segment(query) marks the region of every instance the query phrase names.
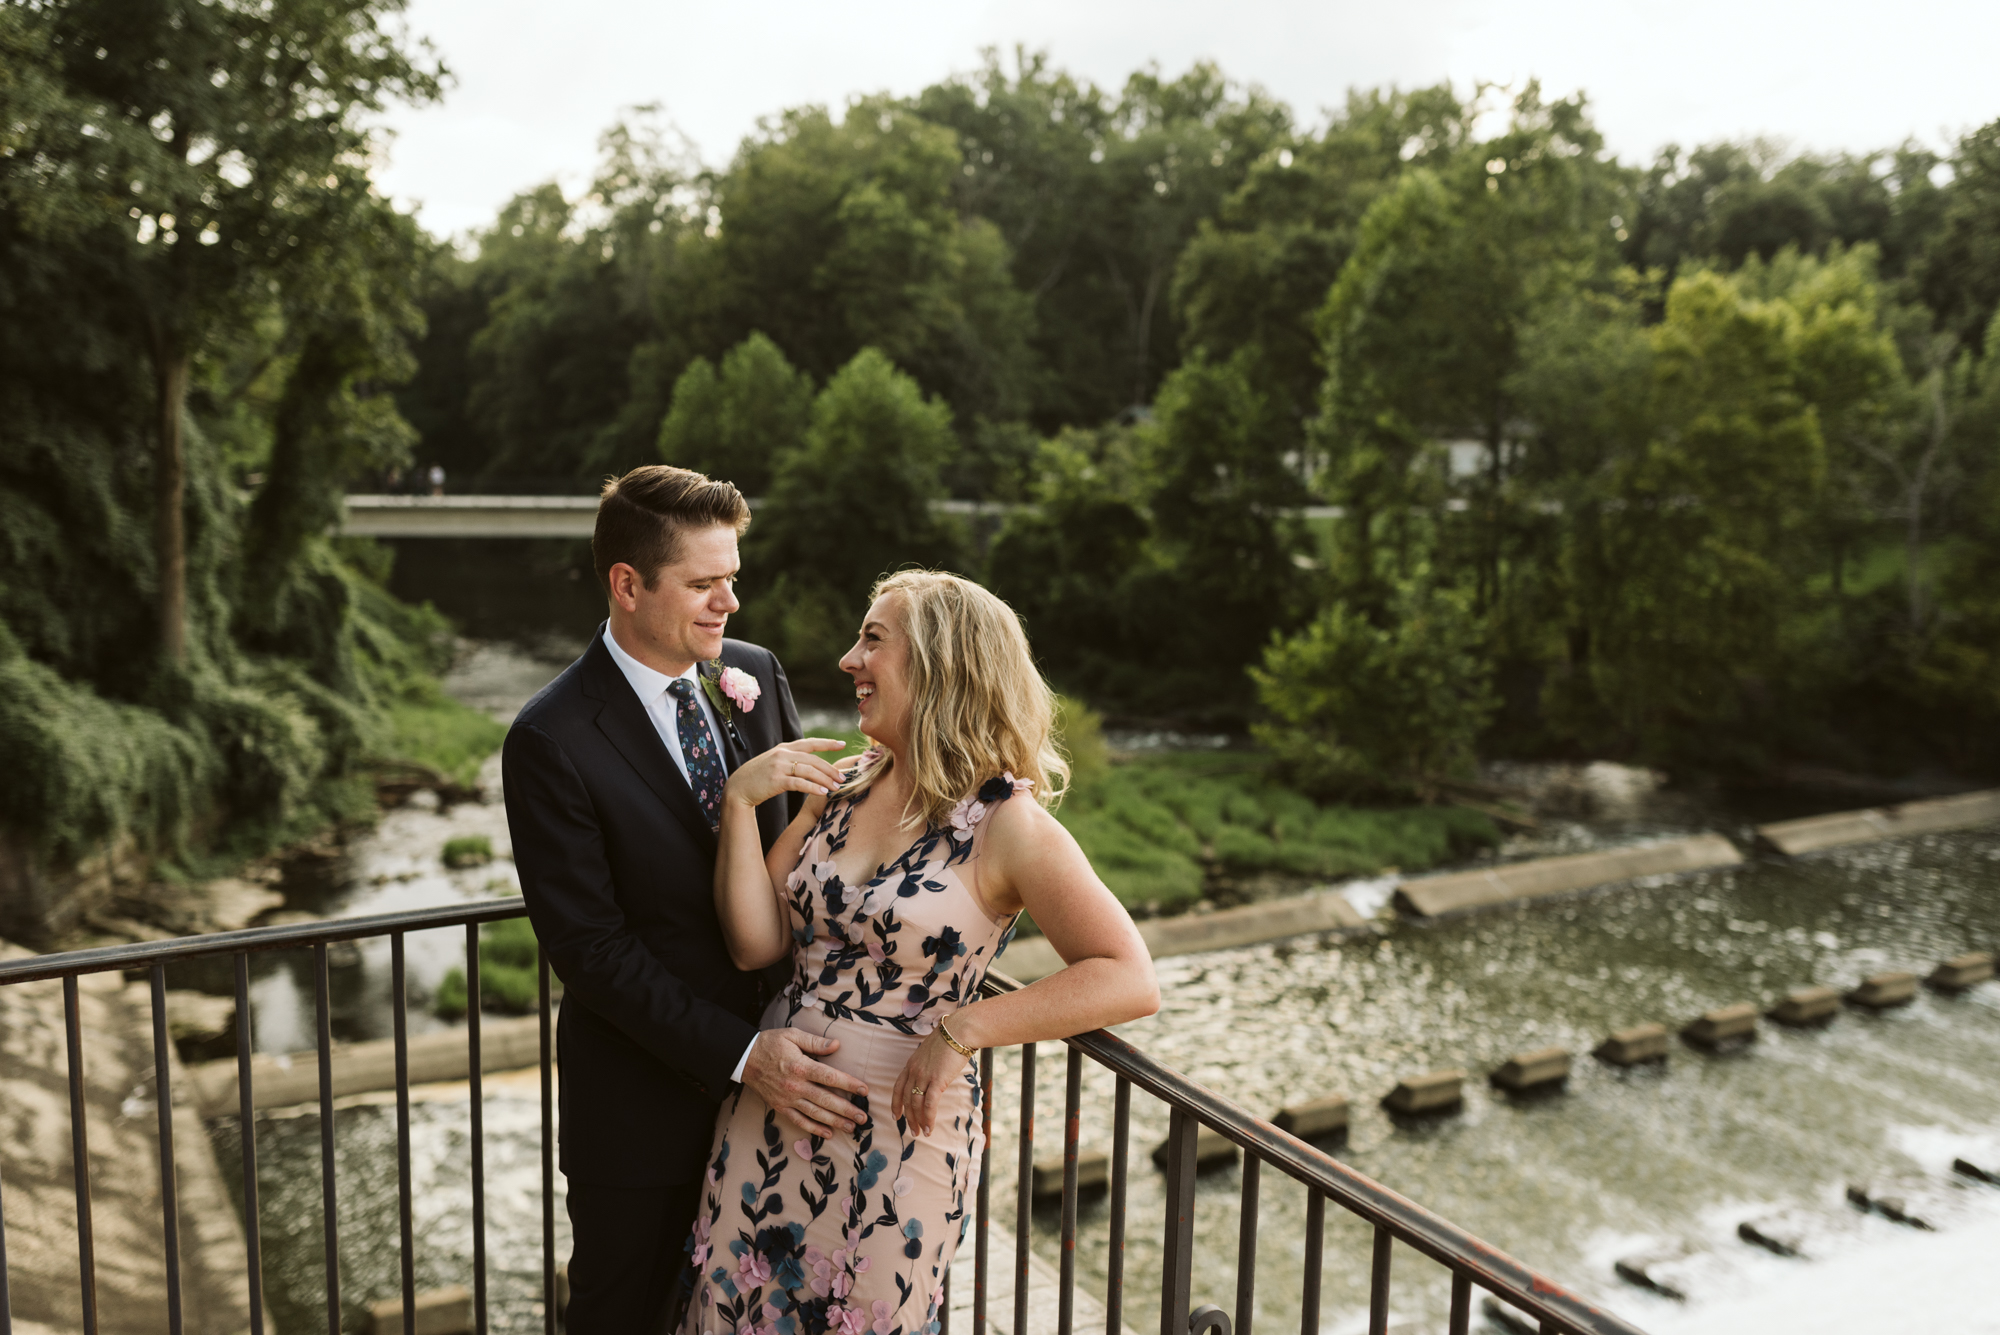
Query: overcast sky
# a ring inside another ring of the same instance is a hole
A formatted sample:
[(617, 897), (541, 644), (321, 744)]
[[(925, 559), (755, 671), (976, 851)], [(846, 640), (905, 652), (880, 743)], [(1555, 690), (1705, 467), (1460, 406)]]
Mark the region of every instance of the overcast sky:
[(598, 135), (627, 106), (658, 102), (712, 166), (725, 164), (759, 117), (802, 102), (840, 106), (853, 94), (887, 90), (902, 95), (977, 64), (982, 47), (1043, 49), (1068, 70), (1114, 89), (1130, 71), (1155, 60), (1170, 76), (1207, 57), (1238, 81), (1261, 84), (1312, 125), (1352, 87), (1540, 79), (1552, 95), (1585, 90), (1612, 150), (1629, 161), (1646, 161), (1660, 144), (1767, 134), (1800, 149), (1875, 149), (1913, 136), (1939, 147), (2000, 115), (2000, 4), (1993, 0), (1784, 0), (1208, 0), (917, 3), (912, 0), (785, 0), (692, 4), (676, 0), (410, 0), (410, 27), (433, 41), (457, 78), (443, 105), (391, 114), (395, 138), (381, 183), (438, 234), (482, 226), (513, 193), (554, 177), (572, 192), (589, 179)]

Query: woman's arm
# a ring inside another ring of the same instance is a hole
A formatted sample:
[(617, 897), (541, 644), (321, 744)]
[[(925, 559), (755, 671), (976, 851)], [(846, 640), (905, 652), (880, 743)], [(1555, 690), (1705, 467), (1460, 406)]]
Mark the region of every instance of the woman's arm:
[[(812, 752), (844, 748), (845, 743), (833, 739), (807, 738), (772, 748), (742, 765), (727, 779), (719, 825), (714, 887), (715, 906), (732, 962), (741, 970), (758, 969), (787, 957), (791, 943), (781, 893), (785, 878), (797, 860), (805, 838), (823, 811), (827, 793), (842, 782), (842, 774)], [(778, 794), (793, 791), (807, 794), (805, 805), (765, 857), (755, 808)]]
[[(1072, 836), (1048, 812), (1024, 797), (1000, 803), (988, 813), (980, 871), (982, 893), (995, 912), (1008, 913), (1025, 906), (1067, 967), (1013, 993), (988, 999), (946, 1017), (951, 1037), (972, 1050), (1066, 1037), (1153, 1014), (1159, 1008), (1159, 991), (1150, 955), (1128, 913), (1094, 872)], [(927, 1133), (935, 1116), (934, 1092), (956, 1073), (965, 1061), (935, 1031), (909, 1060), (892, 1096), (892, 1109), (901, 1116), (906, 1106), (919, 1133)], [(922, 1099), (907, 1097), (912, 1085), (927, 1091)]]

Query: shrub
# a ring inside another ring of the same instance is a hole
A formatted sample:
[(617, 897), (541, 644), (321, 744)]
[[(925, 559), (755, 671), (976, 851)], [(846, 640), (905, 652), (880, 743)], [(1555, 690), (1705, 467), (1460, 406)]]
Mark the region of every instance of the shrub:
[(462, 869), (486, 865), (492, 860), (493, 853), (490, 839), (486, 835), (457, 836), (447, 841), (443, 848), (442, 859), (446, 866), (453, 869)]
[[(482, 1011), (527, 1015), (539, 1008), (538, 944), (530, 921), (524, 917), (493, 922), (481, 930), (480, 961)], [(452, 968), (441, 981), (433, 997), (433, 1011), (443, 1019), (456, 1019), (466, 1014), (468, 1002), (467, 982), (463, 970)]]

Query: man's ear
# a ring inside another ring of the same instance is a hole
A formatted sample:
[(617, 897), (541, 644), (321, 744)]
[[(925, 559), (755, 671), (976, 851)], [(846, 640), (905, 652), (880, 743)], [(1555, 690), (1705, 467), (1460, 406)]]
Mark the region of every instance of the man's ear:
[(607, 573), (608, 592), (611, 602), (628, 614), (635, 613), (638, 605), (638, 596), (645, 584), (634, 566), (621, 562), (612, 565)]

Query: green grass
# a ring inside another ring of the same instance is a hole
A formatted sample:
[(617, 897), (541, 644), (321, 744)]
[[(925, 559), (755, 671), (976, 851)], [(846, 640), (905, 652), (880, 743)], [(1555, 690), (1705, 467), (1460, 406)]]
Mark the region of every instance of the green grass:
[(446, 866), (455, 870), (486, 865), (492, 861), (493, 853), (490, 837), (483, 835), (456, 836), (446, 842), (442, 850), (442, 860)]
[[(499, 921), (482, 928), (480, 951), (482, 1011), (525, 1015), (537, 1010), (539, 1002), (539, 981), (537, 967), (537, 942), (531, 923), (524, 917)], [(463, 970), (454, 967), (445, 975), (432, 999), (432, 1010), (442, 1018), (457, 1019), (467, 1013), (468, 987)]]
[(1232, 753), (1165, 753), (1119, 764), (1075, 788), (1058, 814), (1110, 888), (1128, 906), (1168, 913), (1186, 908), (1202, 897), (1211, 878), (1270, 874), (1316, 880), (1375, 874), (1392, 867), (1405, 871), (1420, 870), (1498, 843), (1499, 833), (1485, 816), (1455, 806), (1376, 809), (1321, 805), (1272, 779), (1269, 759), (1258, 754)]
[(414, 762), (436, 771), (460, 786), (470, 788), (475, 784), (481, 764), (501, 746), (507, 728), (484, 714), (436, 690), (410, 694), (389, 709), (390, 734), (386, 747), (388, 759)]

